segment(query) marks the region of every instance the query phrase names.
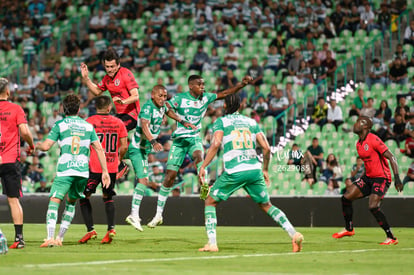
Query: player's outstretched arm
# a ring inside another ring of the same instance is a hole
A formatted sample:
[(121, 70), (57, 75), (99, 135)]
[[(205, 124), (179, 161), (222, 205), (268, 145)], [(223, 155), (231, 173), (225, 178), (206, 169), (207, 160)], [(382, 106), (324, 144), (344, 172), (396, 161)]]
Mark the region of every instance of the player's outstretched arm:
[(55, 141), (48, 139), (46, 139), (46, 140), (42, 142), (38, 142), (36, 145), (35, 149), (38, 149), (42, 151), (47, 151), (54, 145)]
[(400, 178), (399, 174), (399, 170), (397, 161), (394, 155), (388, 150), (382, 155), (388, 159), (392, 168), (394, 175), (394, 184), (397, 191), (399, 192), (403, 191), (403, 185)]
[(211, 162), (217, 153), (217, 152), (221, 145), (223, 137), (223, 131), (215, 131), (212, 140), (211, 145), (207, 152), (206, 157), (200, 168), (199, 174), (198, 177), (200, 183), (203, 184), (205, 177), (205, 169)]
[(266, 184), (267, 186), (268, 184), (269, 187), (270, 183), (268, 172), (268, 169), (270, 161), (271, 152), (269, 144), (266, 138), (263, 133), (258, 133), (256, 136), (257, 141), (262, 149), (263, 155), (263, 165), (262, 169)]
[(102, 183), (103, 187), (108, 188), (110, 185), (110, 178), (108, 172), (107, 166), (106, 159), (103, 149), (99, 140), (97, 140), (91, 143), (92, 146), (95, 150), (97, 154), (102, 170)]
[(118, 97), (113, 97), (113, 101), (118, 103), (121, 104), (126, 105), (134, 103), (138, 101), (139, 100), (139, 96), (138, 89), (136, 88), (134, 88), (129, 91), (130, 96), (128, 98), (124, 99), (122, 99)]
[(88, 88), (95, 96), (99, 96), (103, 91), (99, 89), (97, 85), (94, 83), (92, 81), (89, 77), (89, 73), (87, 65), (85, 63), (81, 63), (80, 67), (81, 71), (81, 74), (83, 81)]
[(157, 141), (152, 135), (149, 128), (150, 122), (149, 120), (141, 118), (140, 120), (143, 133), (147, 140), (150, 141), (150, 142), (153, 147), (154, 151), (158, 152), (162, 150), (163, 150), (163, 146), (158, 142)]
[(32, 135), (30, 130), (29, 129), (27, 124), (25, 123), (21, 123), (23, 124), (19, 124), (19, 130), (22, 137), (29, 145), (28, 153), (29, 155), (33, 152), (35, 147), (34, 148), (34, 143)]
[(251, 76), (245, 76), (242, 81), (243, 82), (239, 83), (233, 87), (230, 88), (217, 93), (217, 99), (222, 99), (226, 97), (228, 95), (233, 94), (237, 92), (252, 82), (252, 80), (253, 80)]
[(184, 127), (188, 128), (192, 128), (193, 130), (197, 130), (197, 127), (194, 125), (190, 123), (185, 121), (178, 116), (172, 109), (169, 109), (166, 113), (169, 117), (175, 120), (179, 123), (183, 125)]

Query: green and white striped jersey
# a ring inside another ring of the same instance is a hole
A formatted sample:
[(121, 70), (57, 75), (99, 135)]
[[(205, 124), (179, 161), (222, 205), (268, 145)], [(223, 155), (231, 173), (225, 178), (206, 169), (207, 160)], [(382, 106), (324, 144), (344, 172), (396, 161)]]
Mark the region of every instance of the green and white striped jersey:
[(88, 178), (89, 176), (89, 166), (90, 144), (93, 142), (99, 140), (92, 125), (81, 118), (77, 116), (69, 116), (56, 122), (52, 128), (47, 138), (58, 143), (61, 150), (57, 165), (57, 176), (78, 176)]
[(201, 122), (206, 112), (208, 105), (212, 102), (217, 99), (217, 94), (204, 92), (201, 99), (195, 98), (188, 92), (185, 93), (180, 93), (174, 96), (169, 102), (174, 111), (185, 121), (191, 123), (197, 127), (196, 131), (190, 128), (190, 129), (185, 128), (181, 123), (177, 123), (177, 127), (175, 131), (172, 136), (175, 139), (187, 137), (198, 137), (201, 129)]
[(213, 127), (213, 131), (223, 131), (223, 136), (222, 145), (224, 149), (223, 158), (225, 172), (231, 174), (243, 171), (254, 170), (259, 170), (263, 168), (257, 157), (256, 148), (257, 144), (256, 139), (256, 135), (262, 132), (256, 121), (240, 114), (237, 112), (233, 114), (218, 118), (215, 122)]
[(165, 105), (159, 108), (154, 104), (152, 100), (149, 100), (142, 106), (137, 123), (136, 131), (132, 140), (131, 144), (136, 148), (151, 150), (152, 146), (145, 136), (142, 129), (140, 120), (142, 119), (140, 118), (150, 121), (149, 129), (153, 138), (157, 138), (160, 132), (162, 122), (164, 115), (167, 111), (167, 107)]

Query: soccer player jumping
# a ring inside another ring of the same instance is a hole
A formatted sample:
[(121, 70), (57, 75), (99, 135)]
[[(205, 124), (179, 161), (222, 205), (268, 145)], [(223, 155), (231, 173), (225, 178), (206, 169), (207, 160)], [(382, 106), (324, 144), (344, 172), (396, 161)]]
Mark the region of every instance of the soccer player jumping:
[(203, 146), (201, 137), (199, 135), (201, 128), (201, 121), (205, 114), (209, 104), (216, 100), (225, 98), (227, 95), (236, 93), (247, 85), (252, 82), (252, 77), (246, 75), (241, 82), (230, 88), (216, 94), (205, 92), (205, 88), (204, 79), (198, 75), (192, 75), (188, 78), (189, 92), (177, 94), (167, 103), (181, 118), (195, 125), (197, 129), (189, 129), (177, 122), (177, 127), (172, 137), (173, 141), (168, 157), (167, 164), (167, 172), (159, 193), (158, 198), (156, 215), (146, 226), (153, 228), (162, 223), (163, 219), (162, 215), (167, 198), (177, 176), (177, 172), (182, 164), (187, 153), (191, 156), (196, 166), (198, 171), (201, 165), (203, 158)]
[(157, 152), (161, 151), (163, 148), (161, 144), (157, 142), (157, 138), (160, 132), (164, 114), (165, 114), (177, 121), (181, 125), (186, 128), (196, 130), (197, 128), (193, 124), (186, 122), (171, 109), (168, 109), (165, 104), (167, 97), (167, 91), (165, 87), (161, 85), (157, 85), (153, 87), (151, 94), (151, 99), (144, 104), (139, 116), (138, 126), (128, 150), (135, 173), (139, 181), (134, 190), (130, 215), (126, 219), (126, 221), (139, 231), (143, 231), (140, 221), (139, 210), (142, 199), (148, 184), (148, 154), (153, 150)]
[(360, 116), (353, 126), (354, 133), (358, 135), (359, 139), (356, 144), (358, 154), (364, 162), (365, 169), (365, 173), (350, 186), (342, 197), (342, 206), (345, 223), (345, 229), (332, 235), (333, 238), (341, 238), (345, 236), (353, 236), (355, 233), (353, 226), (352, 216), (353, 214), (352, 201), (369, 196), (369, 208), (372, 214), (385, 232), (387, 237), (385, 241), (379, 244), (386, 245), (398, 244), (398, 240), (393, 234), (384, 214), (380, 209), (380, 204), (384, 197), (391, 183), (391, 175), (387, 159), (389, 160), (394, 174), (395, 187), (398, 192), (403, 191), (403, 185), (400, 180), (398, 166), (396, 159), (379, 137), (369, 132), (373, 125), (372, 121), (369, 117)]
[[(225, 99), (225, 116), (218, 118), (213, 125), (213, 138), (205, 159), (201, 166), (198, 177), (201, 184), (203, 183), (206, 172), (206, 167), (211, 163), (222, 143), (224, 149), (223, 153), (224, 171), (211, 188), (210, 192), (205, 201), (205, 226), (208, 239), (208, 243), (198, 251), (207, 252), (218, 252), (216, 233), (216, 227), (217, 223), (216, 212), (216, 207), (219, 202), (227, 200), (238, 189), (243, 188), (258, 205), (265, 212), (288, 233), (292, 240), (292, 247), (293, 252), (300, 252), (302, 248), (303, 236), (301, 233), (297, 232), (286, 216), (283, 211), (272, 205), (269, 199), (266, 183), (269, 184), (268, 168), (270, 160), (270, 147), (265, 136), (256, 121), (238, 113), (240, 106), (240, 100), (239, 95), (228, 95)], [(258, 160), (256, 150), (257, 144), (259, 144), (263, 151), (263, 167)]]
[[(95, 103), (97, 114), (88, 118), (86, 121), (92, 124), (96, 132), (105, 153), (107, 166), (111, 181), (110, 187), (102, 188), (102, 195), (105, 206), (105, 210), (107, 218), (107, 232), (101, 242), (104, 244), (111, 243), (116, 234), (115, 227), (115, 209), (114, 202), (112, 197), (116, 194), (114, 190), (116, 179), (116, 175), (118, 171), (118, 164), (125, 154), (128, 148), (128, 136), (126, 128), (121, 120), (109, 114), (112, 107), (111, 99), (107, 96), (101, 96), (96, 98)], [(101, 183), (102, 175), (102, 171), (96, 151), (92, 149), (90, 158), (89, 167), (90, 172), (88, 182), (84, 192), (86, 197), (80, 200), (80, 206), (83, 218), (88, 231), (83, 238), (78, 241), (80, 243), (85, 243), (90, 239), (96, 239), (97, 233), (94, 229), (92, 213), (92, 207), (89, 199), (91, 195), (96, 192), (97, 186)]]

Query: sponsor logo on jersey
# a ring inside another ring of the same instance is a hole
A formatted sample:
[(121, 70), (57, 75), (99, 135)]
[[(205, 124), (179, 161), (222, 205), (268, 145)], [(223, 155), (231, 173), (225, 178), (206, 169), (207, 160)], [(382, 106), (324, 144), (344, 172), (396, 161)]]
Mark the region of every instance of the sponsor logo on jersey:
[(365, 144), (364, 146), (364, 150), (367, 151), (368, 151), (369, 147), (368, 144)]
[(119, 86), (120, 84), (120, 80), (118, 79), (117, 78), (114, 82), (115, 87), (116, 86)]

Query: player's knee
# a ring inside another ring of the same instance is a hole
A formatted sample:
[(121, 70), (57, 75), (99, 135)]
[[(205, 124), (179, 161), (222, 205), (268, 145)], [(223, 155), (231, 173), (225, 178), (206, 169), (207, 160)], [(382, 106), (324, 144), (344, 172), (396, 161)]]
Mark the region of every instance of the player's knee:
[(173, 184), (175, 180), (177, 173), (178, 172), (174, 172), (172, 173), (167, 173), (166, 177), (163, 184), (164, 184), (165, 187), (171, 187)]
[(264, 211), (266, 211), (273, 205), (269, 202), (265, 202), (267, 203), (260, 203), (258, 204), (260, 208)]
[(352, 200), (350, 200), (345, 196), (347, 195), (343, 195), (341, 198), (342, 203), (345, 204), (351, 204), (352, 202)]

